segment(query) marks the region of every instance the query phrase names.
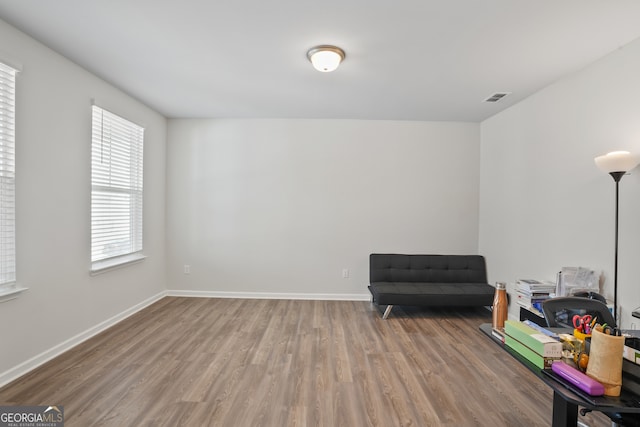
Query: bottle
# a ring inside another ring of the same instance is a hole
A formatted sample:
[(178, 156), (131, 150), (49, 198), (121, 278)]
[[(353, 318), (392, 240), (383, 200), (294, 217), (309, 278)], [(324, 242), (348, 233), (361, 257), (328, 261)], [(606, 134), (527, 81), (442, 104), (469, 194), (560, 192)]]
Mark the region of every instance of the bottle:
[(492, 327), (495, 329), (504, 329), (504, 323), (507, 318), (508, 308), (508, 303), (506, 291), (506, 284), (503, 282), (496, 282), (494, 300), (492, 310), (493, 319), (492, 322)]

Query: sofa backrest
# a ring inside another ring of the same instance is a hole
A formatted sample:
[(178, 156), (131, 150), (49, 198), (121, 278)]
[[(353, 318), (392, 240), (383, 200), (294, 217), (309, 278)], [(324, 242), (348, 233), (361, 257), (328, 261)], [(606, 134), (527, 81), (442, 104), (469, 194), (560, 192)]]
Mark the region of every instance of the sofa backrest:
[(402, 282), (451, 283), (487, 283), (486, 265), (484, 257), (480, 255), (416, 255), (394, 254), (370, 254), (370, 283), (381, 282)]

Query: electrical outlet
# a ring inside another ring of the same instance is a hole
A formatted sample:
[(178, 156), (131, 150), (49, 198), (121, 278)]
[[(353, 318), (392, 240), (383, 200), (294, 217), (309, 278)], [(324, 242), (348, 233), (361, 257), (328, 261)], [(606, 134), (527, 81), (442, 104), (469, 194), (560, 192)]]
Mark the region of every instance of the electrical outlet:
[(190, 265), (184, 265), (184, 274), (186, 275), (190, 274)]
[(342, 273), (342, 277), (345, 278), (349, 278), (349, 275), (350, 273), (348, 268), (343, 268)]

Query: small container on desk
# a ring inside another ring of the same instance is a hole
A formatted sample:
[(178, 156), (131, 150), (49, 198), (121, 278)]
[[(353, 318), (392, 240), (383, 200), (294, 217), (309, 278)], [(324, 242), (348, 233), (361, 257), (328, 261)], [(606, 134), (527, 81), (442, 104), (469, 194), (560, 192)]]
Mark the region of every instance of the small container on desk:
[(622, 383), (623, 359), (625, 337), (606, 334), (594, 328), (592, 335), (589, 358), (589, 363), (587, 369), (587, 375), (602, 383), (604, 386), (606, 396), (620, 396)]
[(591, 336), (591, 334), (586, 334), (577, 329), (574, 329), (573, 334), (579, 340), (584, 342), (586, 338), (590, 338)]
[(508, 316), (508, 302), (506, 290), (506, 283), (502, 282), (497, 282), (495, 288), (495, 293), (493, 305), (492, 310), (492, 325), (493, 329), (504, 330), (505, 322)]

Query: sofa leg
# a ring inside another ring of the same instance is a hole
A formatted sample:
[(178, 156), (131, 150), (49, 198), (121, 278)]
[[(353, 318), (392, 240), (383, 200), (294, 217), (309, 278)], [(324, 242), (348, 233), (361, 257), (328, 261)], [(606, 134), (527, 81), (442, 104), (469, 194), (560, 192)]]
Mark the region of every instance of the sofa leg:
[(386, 320), (390, 313), (393, 307), (393, 305), (389, 305), (387, 306), (382, 318), (384, 320)]

